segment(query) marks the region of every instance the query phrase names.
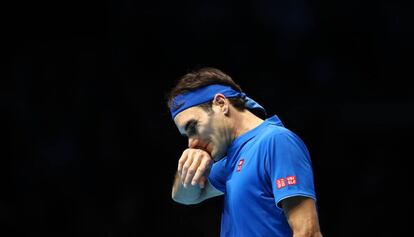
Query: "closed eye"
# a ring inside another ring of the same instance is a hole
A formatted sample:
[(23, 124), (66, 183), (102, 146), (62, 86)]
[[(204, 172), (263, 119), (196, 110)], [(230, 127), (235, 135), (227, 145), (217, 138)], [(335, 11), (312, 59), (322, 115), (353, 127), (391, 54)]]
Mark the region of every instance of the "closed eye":
[(184, 129), (188, 137), (191, 137), (197, 135), (197, 129), (198, 121), (194, 119), (192, 119), (188, 121), (185, 126)]

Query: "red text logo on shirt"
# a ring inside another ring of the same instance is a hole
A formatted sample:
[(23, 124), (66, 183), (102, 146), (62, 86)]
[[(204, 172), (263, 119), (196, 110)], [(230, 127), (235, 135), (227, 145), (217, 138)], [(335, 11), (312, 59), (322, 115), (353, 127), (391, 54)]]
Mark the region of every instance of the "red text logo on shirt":
[(287, 176), (286, 178), (288, 185), (295, 185), (296, 183), (296, 176)]
[(295, 185), (297, 184), (296, 177), (297, 176), (288, 176), (285, 178), (280, 178), (276, 180), (276, 187), (279, 189), (283, 188), (287, 186)]
[(281, 178), (276, 180), (276, 185), (278, 189), (280, 189), (286, 186), (286, 183), (284, 178)]
[(241, 169), (244, 163), (244, 159), (240, 159), (238, 163), (236, 172), (242, 171), (241, 170)]

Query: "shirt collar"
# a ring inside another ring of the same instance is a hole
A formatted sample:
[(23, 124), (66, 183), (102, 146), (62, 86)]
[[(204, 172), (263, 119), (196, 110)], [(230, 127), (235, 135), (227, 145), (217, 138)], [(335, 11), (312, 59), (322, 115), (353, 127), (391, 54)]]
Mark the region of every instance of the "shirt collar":
[(273, 124), (279, 126), (284, 126), (280, 119), (275, 115), (265, 120), (260, 124), (254, 128), (241, 135), (238, 137), (232, 142), (227, 150), (227, 158), (230, 159), (236, 155), (241, 147), (247, 142), (258, 134), (259, 134), (261, 130), (269, 124)]

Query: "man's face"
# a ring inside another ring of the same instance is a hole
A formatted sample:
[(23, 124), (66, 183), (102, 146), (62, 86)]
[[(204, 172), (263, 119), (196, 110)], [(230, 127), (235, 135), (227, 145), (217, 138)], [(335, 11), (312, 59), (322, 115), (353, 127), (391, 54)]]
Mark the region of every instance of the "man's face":
[(209, 153), (214, 160), (219, 160), (225, 156), (227, 148), (231, 141), (231, 135), (230, 128), (227, 124), (225, 116), (213, 107), (213, 111), (208, 112), (197, 106), (186, 109), (181, 112), (175, 117), (174, 121), (181, 134), (188, 137), (188, 148), (195, 148), (204, 150)]

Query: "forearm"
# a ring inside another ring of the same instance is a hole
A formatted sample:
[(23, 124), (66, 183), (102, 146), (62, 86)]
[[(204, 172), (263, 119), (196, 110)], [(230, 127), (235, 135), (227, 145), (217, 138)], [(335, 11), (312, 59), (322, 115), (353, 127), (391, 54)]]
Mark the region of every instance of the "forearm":
[(314, 201), (313, 199), (297, 196), (299, 197), (294, 197), (283, 200), (282, 205), (285, 212), (287, 216), (288, 222), (291, 228), (293, 233), (293, 237), (322, 237), (320, 229), (319, 222)]
[(320, 231), (316, 232), (310, 233), (293, 233), (293, 236), (291, 237), (323, 237)]
[(180, 203), (188, 205), (192, 204), (196, 204), (200, 202), (199, 201), (201, 195), (201, 191), (202, 191), (199, 185), (189, 185), (185, 188), (182, 184), (181, 182), (181, 178), (178, 173), (177, 173), (175, 177), (173, 186), (172, 191), (172, 199), (177, 202)]
[(317, 216), (316, 217), (316, 213), (311, 216), (307, 216), (308, 213), (304, 213), (299, 217), (295, 217), (296, 220), (292, 220), (293, 218), (290, 219), (289, 222), (291, 226), (293, 233), (293, 237), (322, 237), (322, 234), (321, 234)]

